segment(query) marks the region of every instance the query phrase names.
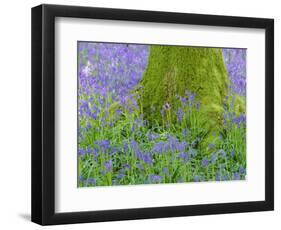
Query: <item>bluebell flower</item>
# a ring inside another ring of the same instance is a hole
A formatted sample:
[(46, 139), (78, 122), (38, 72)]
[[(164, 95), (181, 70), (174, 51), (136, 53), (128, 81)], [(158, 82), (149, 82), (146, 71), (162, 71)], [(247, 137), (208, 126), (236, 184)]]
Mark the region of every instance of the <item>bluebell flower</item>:
[(191, 104), (193, 104), (195, 98), (195, 94), (189, 94), (189, 95), (188, 99)]
[(188, 129), (185, 129), (182, 131), (182, 135), (186, 137), (188, 134)]
[(235, 123), (236, 124), (239, 129), (241, 125), (241, 124), (245, 124), (246, 122), (246, 116), (242, 114), (241, 115), (233, 119), (233, 123)]
[(179, 122), (183, 122), (182, 121), (184, 114), (183, 110), (180, 108), (179, 108), (177, 112), (177, 118)]
[(87, 185), (96, 185), (96, 181), (97, 182), (95, 178), (88, 178), (86, 181)]
[(158, 138), (160, 137), (158, 136), (160, 135), (156, 134), (147, 133), (147, 138), (148, 136), (149, 141), (152, 141)]
[(79, 181), (82, 182), (84, 182), (85, 179), (84, 178), (81, 174), (79, 177)]
[(213, 152), (211, 155), (211, 162), (214, 164), (216, 162), (217, 158), (217, 154)]
[(240, 180), (240, 173), (239, 172), (235, 172), (233, 175), (233, 180)]
[(209, 160), (205, 158), (203, 158), (201, 162), (201, 163), (203, 167), (207, 167), (209, 163)]
[(110, 145), (110, 144), (109, 140), (101, 140), (99, 141), (95, 141), (94, 145), (95, 144), (99, 146), (99, 147), (105, 151), (109, 149)]
[(122, 179), (125, 177), (125, 174), (121, 173), (117, 175), (117, 178), (121, 180)]
[(210, 149), (215, 147), (216, 146), (212, 143), (211, 142), (208, 146), (208, 150), (210, 150)]
[(151, 157), (150, 154), (146, 153), (148, 154), (143, 154), (142, 159), (144, 163), (151, 165), (153, 162)]
[(199, 182), (199, 180), (200, 180), (198, 175), (195, 175), (194, 178), (194, 182)]
[(179, 153), (178, 157), (182, 159), (182, 162), (186, 163), (189, 159), (188, 153), (187, 155), (185, 152), (180, 152), (182, 153)]
[(81, 156), (85, 155), (86, 154), (86, 150), (85, 150), (81, 148), (79, 148), (78, 151), (78, 155)]
[(160, 142), (156, 142), (153, 147), (151, 151), (155, 153), (163, 153), (167, 151), (167, 146), (165, 142), (161, 141)]
[(222, 149), (220, 149), (219, 152), (223, 158), (227, 155), (226, 154), (224, 150)]
[(128, 147), (128, 143), (125, 142), (123, 145), (124, 154), (125, 153), (127, 153), (129, 148)]
[(179, 96), (179, 98), (182, 104), (185, 105), (186, 105), (187, 101), (187, 99), (183, 97)]
[(153, 174), (149, 176), (149, 180), (153, 183), (160, 183), (162, 179), (163, 178), (159, 175), (157, 175)]
[(131, 168), (130, 164), (126, 164), (122, 166), (124, 167), (123, 168), (126, 170), (130, 170)]
[(239, 172), (240, 174), (244, 174), (246, 171), (244, 167), (240, 166), (239, 168)]
[(223, 175), (221, 180), (223, 181), (227, 181), (228, 179), (226, 175)]
[(170, 175), (169, 171), (167, 167), (163, 167), (162, 170), (162, 171), (166, 176), (170, 176)]
[(112, 167), (112, 162), (110, 159), (108, 162), (107, 160), (104, 164), (105, 167), (107, 172), (111, 171), (113, 166)]

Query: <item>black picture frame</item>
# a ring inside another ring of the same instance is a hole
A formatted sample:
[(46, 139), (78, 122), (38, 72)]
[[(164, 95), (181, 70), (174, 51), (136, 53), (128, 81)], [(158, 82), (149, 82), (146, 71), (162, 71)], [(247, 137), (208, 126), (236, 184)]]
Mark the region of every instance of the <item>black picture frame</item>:
[[(32, 8), (32, 210), (32, 221), (42, 225), (65, 224), (91, 222), (125, 220), (134, 219), (155, 218), (231, 213), (274, 210), (274, 204), (274, 20), (270, 19), (239, 17), (163, 12), (102, 8), (53, 5), (40, 5)], [(63, 17), (97, 19), (119, 20), (145, 22), (202, 25), (265, 29), (265, 90), (266, 94), (265, 115), (266, 119), (265, 136), (265, 201), (211, 204), (147, 208), (79, 212), (63, 213), (55, 213), (55, 45), (55, 17)]]

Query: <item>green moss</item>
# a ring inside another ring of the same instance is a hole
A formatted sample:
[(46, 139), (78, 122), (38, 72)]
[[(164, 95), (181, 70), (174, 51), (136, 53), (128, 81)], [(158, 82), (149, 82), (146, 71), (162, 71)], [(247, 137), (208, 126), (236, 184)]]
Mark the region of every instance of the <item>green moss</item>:
[(237, 95), (235, 96), (234, 105), (234, 109), (236, 116), (239, 116), (241, 114), (245, 114), (246, 112), (246, 104), (245, 97), (242, 97)]
[(206, 121), (204, 128), (209, 131), (217, 130), (222, 126), (223, 108), (223, 100), (227, 94), (228, 82), (227, 75), (222, 55), (221, 49), (215, 48), (198, 48), (192, 47), (170, 46), (153, 45), (150, 49), (150, 54), (147, 68), (145, 72), (141, 83), (143, 87), (141, 102), (145, 118), (151, 123), (156, 121), (160, 123), (162, 118), (160, 111), (163, 105), (168, 102), (171, 106), (171, 109), (175, 111), (179, 105), (175, 96), (178, 95), (183, 96), (186, 90), (196, 94), (195, 100), (199, 100), (201, 105), (200, 112)]

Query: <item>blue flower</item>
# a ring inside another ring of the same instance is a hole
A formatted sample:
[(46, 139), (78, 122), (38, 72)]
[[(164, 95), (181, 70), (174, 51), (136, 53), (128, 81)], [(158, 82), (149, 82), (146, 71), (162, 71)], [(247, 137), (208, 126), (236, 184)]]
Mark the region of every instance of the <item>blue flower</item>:
[(193, 104), (195, 98), (195, 94), (189, 94), (188, 99), (191, 104)]
[(187, 162), (189, 158), (188, 154), (184, 153), (186, 152), (182, 152), (180, 153), (179, 153), (178, 157), (181, 158), (184, 163), (186, 163)]
[(125, 177), (125, 174), (121, 173), (117, 175), (117, 178), (121, 180), (122, 179)]
[(81, 148), (79, 148), (78, 151), (78, 155), (81, 156), (85, 155), (86, 154), (86, 150), (85, 150)]
[(159, 175), (157, 175), (153, 174), (149, 176), (149, 180), (153, 183), (160, 183), (162, 179), (163, 178)]
[(165, 142), (161, 141), (160, 142), (156, 142), (153, 147), (151, 151), (155, 153), (163, 153), (167, 151), (167, 146)]
[(216, 162), (217, 158), (217, 154), (213, 152), (211, 155), (211, 162), (214, 164)]
[(223, 158), (227, 155), (226, 154), (224, 150), (222, 149), (220, 149), (219, 152)]
[(207, 167), (209, 163), (209, 160), (205, 158), (203, 158), (201, 162), (201, 163), (203, 167)]
[(167, 167), (163, 167), (162, 170), (162, 171), (166, 176), (170, 176), (170, 175), (169, 171)]
[(104, 164), (105, 167), (107, 172), (111, 171), (113, 166), (112, 167), (112, 162), (110, 159), (108, 162), (107, 160)]
[(147, 133), (147, 138), (148, 136), (149, 141), (152, 141), (160, 137), (159, 136), (158, 134), (153, 134)]
[(95, 178), (89, 178), (85, 181), (87, 185), (96, 185), (96, 181), (97, 182)]
[(79, 181), (84, 182), (85, 179), (84, 178), (81, 174), (79, 177)]
[(182, 117), (183, 119), (184, 114), (183, 110), (180, 108), (179, 108), (177, 112), (177, 118), (179, 122), (182, 122)]
[(188, 129), (185, 129), (182, 131), (182, 135), (186, 137), (188, 134)]
[(246, 171), (244, 167), (240, 166), (239, 168), (239, 172), (240, 174), (244, 174)]
[(241, 176), (239, 172), (235, 172), (233, 175), (233, 180), (240, 180), (240, 176)]
[(214, 147), (216, 146), (212, 143), (211, 142), (208, 146), (208, 150), (209, 150)]
[(128, 151), (128, 143), (125, 142), (123, 145), (124, 154), (125, 153), (129, 152)]
[(126, 170), (130, 170), (131, 168), (132, 167), (128, 164), (124, 164), (126, 165), (123, 165), (123, 168)]
[(151, 165), (153, 162), (151, 157), (150, 154), (143, 154), (142, 159), (144, 163)]
[(182, 104), (185, 106), (187, 102), (187, 99), (180, 96), (179, 97), (179, 98)]
[(195, 175), (194, 178), (194, 182), (199, 182), (199, 180), (200, 180), (198, 175)]
[(110, 142), (107, 140), (101, 140), (99, 141), (95, 141), (95, 143), (94, 144), (99, 146), (101, 149), (101, 151), (102, 149), (104, 154), (105, 152), (105, 151), (109, 149), (110, 145)]
[(110, 150), (110, 155), (112, 155), (118, 153), (120, 151), (118, 147), (112, 147)]

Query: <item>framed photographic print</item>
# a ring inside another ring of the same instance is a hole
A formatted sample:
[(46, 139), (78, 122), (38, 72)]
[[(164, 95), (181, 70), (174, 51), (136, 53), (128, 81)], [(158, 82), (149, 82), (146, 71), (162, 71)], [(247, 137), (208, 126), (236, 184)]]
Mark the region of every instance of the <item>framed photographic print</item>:
[(32, 9), (32, 221), (42, 225), (168, 217), (274, 210), (274, 20), (270, 19), (116, 9), (50, 5), (40, 5)]

